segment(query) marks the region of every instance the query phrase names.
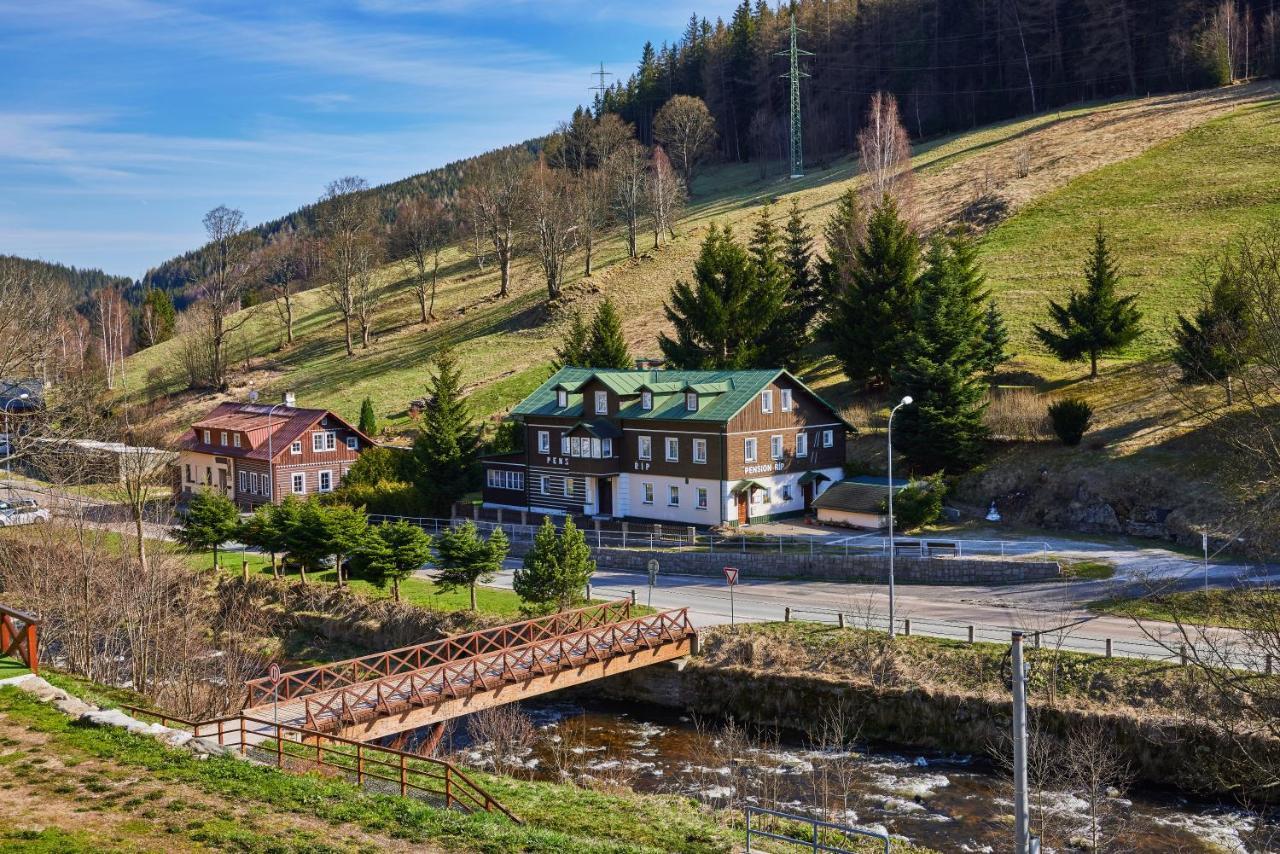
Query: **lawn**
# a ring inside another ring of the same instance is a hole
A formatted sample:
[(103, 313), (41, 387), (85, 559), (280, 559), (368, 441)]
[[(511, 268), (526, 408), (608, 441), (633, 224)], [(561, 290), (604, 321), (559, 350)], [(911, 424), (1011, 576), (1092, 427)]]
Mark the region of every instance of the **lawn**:
[(23, 675), (30, 672), (18, 659), (8, 656), (0, 656), (0, 680)]
[(1272, 604), (1273, 613), (1280, 608), (1280, 591), (1273, 589), (1230, 588), (1178, 592), (1131, 599), (1105, 599), (1090, 604), (1090, 611), (1150, 621), (1181, 622), (1193, 625), (1204, 625), (1237, 628), (1251, 628), (1260, 605)]

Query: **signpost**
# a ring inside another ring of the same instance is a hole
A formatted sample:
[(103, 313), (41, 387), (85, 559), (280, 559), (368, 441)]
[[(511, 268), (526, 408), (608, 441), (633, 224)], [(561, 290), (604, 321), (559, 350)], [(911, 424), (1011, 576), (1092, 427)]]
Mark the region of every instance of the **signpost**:
[(738, 582), (739, 568), (725, 566), (723, 570), (730, 593), (731, 622), (731, 626), (735, 624), (734, 603), (734, 588)]
[(278, 686), (282, 679), (281, 669), (278, 663), (273, 662), (270, 666), (268, 672), (268, 677), (272, 684), (273, 690), (273, 722), (277, 728), (277, 738), (279, 738), (278, 723)]
[(648, 606), (652, 607), (652, 596), (653, 590), (657, 583), (657, 579), (660, 567), (658, 559), (650, 559), (647, 564), (649, 592), (648, 593)]

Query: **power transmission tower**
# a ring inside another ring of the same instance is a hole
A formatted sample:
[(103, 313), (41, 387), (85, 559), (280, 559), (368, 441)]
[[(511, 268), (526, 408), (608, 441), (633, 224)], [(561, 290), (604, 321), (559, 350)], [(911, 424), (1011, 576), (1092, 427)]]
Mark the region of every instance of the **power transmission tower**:
[(790, 145), (791, 179), (803, 177), (803, 149), (801, 117), (800, 88), (801, 79), (811, 76), (801, 70), (799, 64), (799, 56), (813, 56), (811, 52), (799, 49), (797, 43), (797, 34), (804, 31), (797, 28), (795, 4), (793, 2), (790, 13), (790, 46), (788, 51), (777, 52), (777, 56), (789, 56), (790, 65), (788, 73), (781, 76), (790, 80)]
[(613, 76), (611, 72), (606, 72), (602, 61), (599, 70), (591, 73), (591, 77), (599, 77), (599, 84), (589, 88), (598, 93), (596, 97), (599, 105), (598, 113), (603, 114), (604, 110), (604, 97), (608, 87), (605, 82), (606, 76)]

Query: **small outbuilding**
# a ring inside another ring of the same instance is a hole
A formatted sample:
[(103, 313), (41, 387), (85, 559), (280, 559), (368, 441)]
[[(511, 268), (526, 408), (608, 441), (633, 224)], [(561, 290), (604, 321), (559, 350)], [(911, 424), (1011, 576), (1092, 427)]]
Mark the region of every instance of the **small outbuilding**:
[[(889, 479), (881, 477), (860, 476), (835, 482), (813, 501), (818, 523), (875, 530), (888, 527), (888, 518), (885, 508), (888, 495)], [(892, 484), (895, 495), (908, 485), (908, 481), (904, 479), (895, 479)]]

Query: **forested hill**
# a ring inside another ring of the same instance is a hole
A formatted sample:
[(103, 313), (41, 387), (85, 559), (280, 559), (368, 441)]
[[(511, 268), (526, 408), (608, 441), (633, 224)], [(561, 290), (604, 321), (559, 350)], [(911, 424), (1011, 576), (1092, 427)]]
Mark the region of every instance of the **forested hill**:
[[(376, 206), (384, 212), (391, 212), (399, 202), (410, 197), (423, 195), (444, 199), (453, 199), (463, 184), (469, 167), (482, 157), (495, 152), (453, 162), (441, 167), (390, 183), (371, 188), (367, 191), (377, 199)], [(182, 290), (198, 278), (198, 262), (201, 248), (197, 248), (148, 270), (141, 282), (141, 292), (152, 287), (172, 292), (180, 306), (186, 303)], [(311, 233), (327, 202), (319, 201), (304, 206), (284, 216), (257, 226), (250, 230), (249, 235), (255, 249), (278, 233), (290, 231), (302, 234)], [(545, 141), (539, 138), (496, 150), (524, 149), (537, 153)], [(318, 199), (325, 188), (317, 186), (316, 194)]]
[[(801, 58), (805, 150), (810, 156), (852, 151), (867, 98), (881, 89), (897, 95), (909, 130), (916, 138), (966, 129), (1013, 116), (1092, 99), (1217, 86), (1242, 78), (1280, 73), (1280, 4), (1273, 0), (799, 0), (791, 5), (800, 29), (798, 46), (811, 53)], [(648, 142), (653, 116), (672, 94), (703, 97), (717, 120), (722, 155), (729, 160), (784, 157), (789, 138), (788, 59), (778, 53), (788, 48), (791, 12), (760, 0), (743, 0), (727, 23), (694, 17), (676, 45), (645, 45), (637, 72), (608, 89), (601, 106), (635, 124), (643, 142)]]
[(126, 289), (134, 284), (131, 278), (123, 276), (115, 276), (98, 269), (85, 269), (33, 259), (28, 259), (15, 256), (0, 256), (0, 262), (27, 269), (36, 275), (32, 278), (66, 281), (78, 302), (85, 303), (94, 291), (112, 287)]

